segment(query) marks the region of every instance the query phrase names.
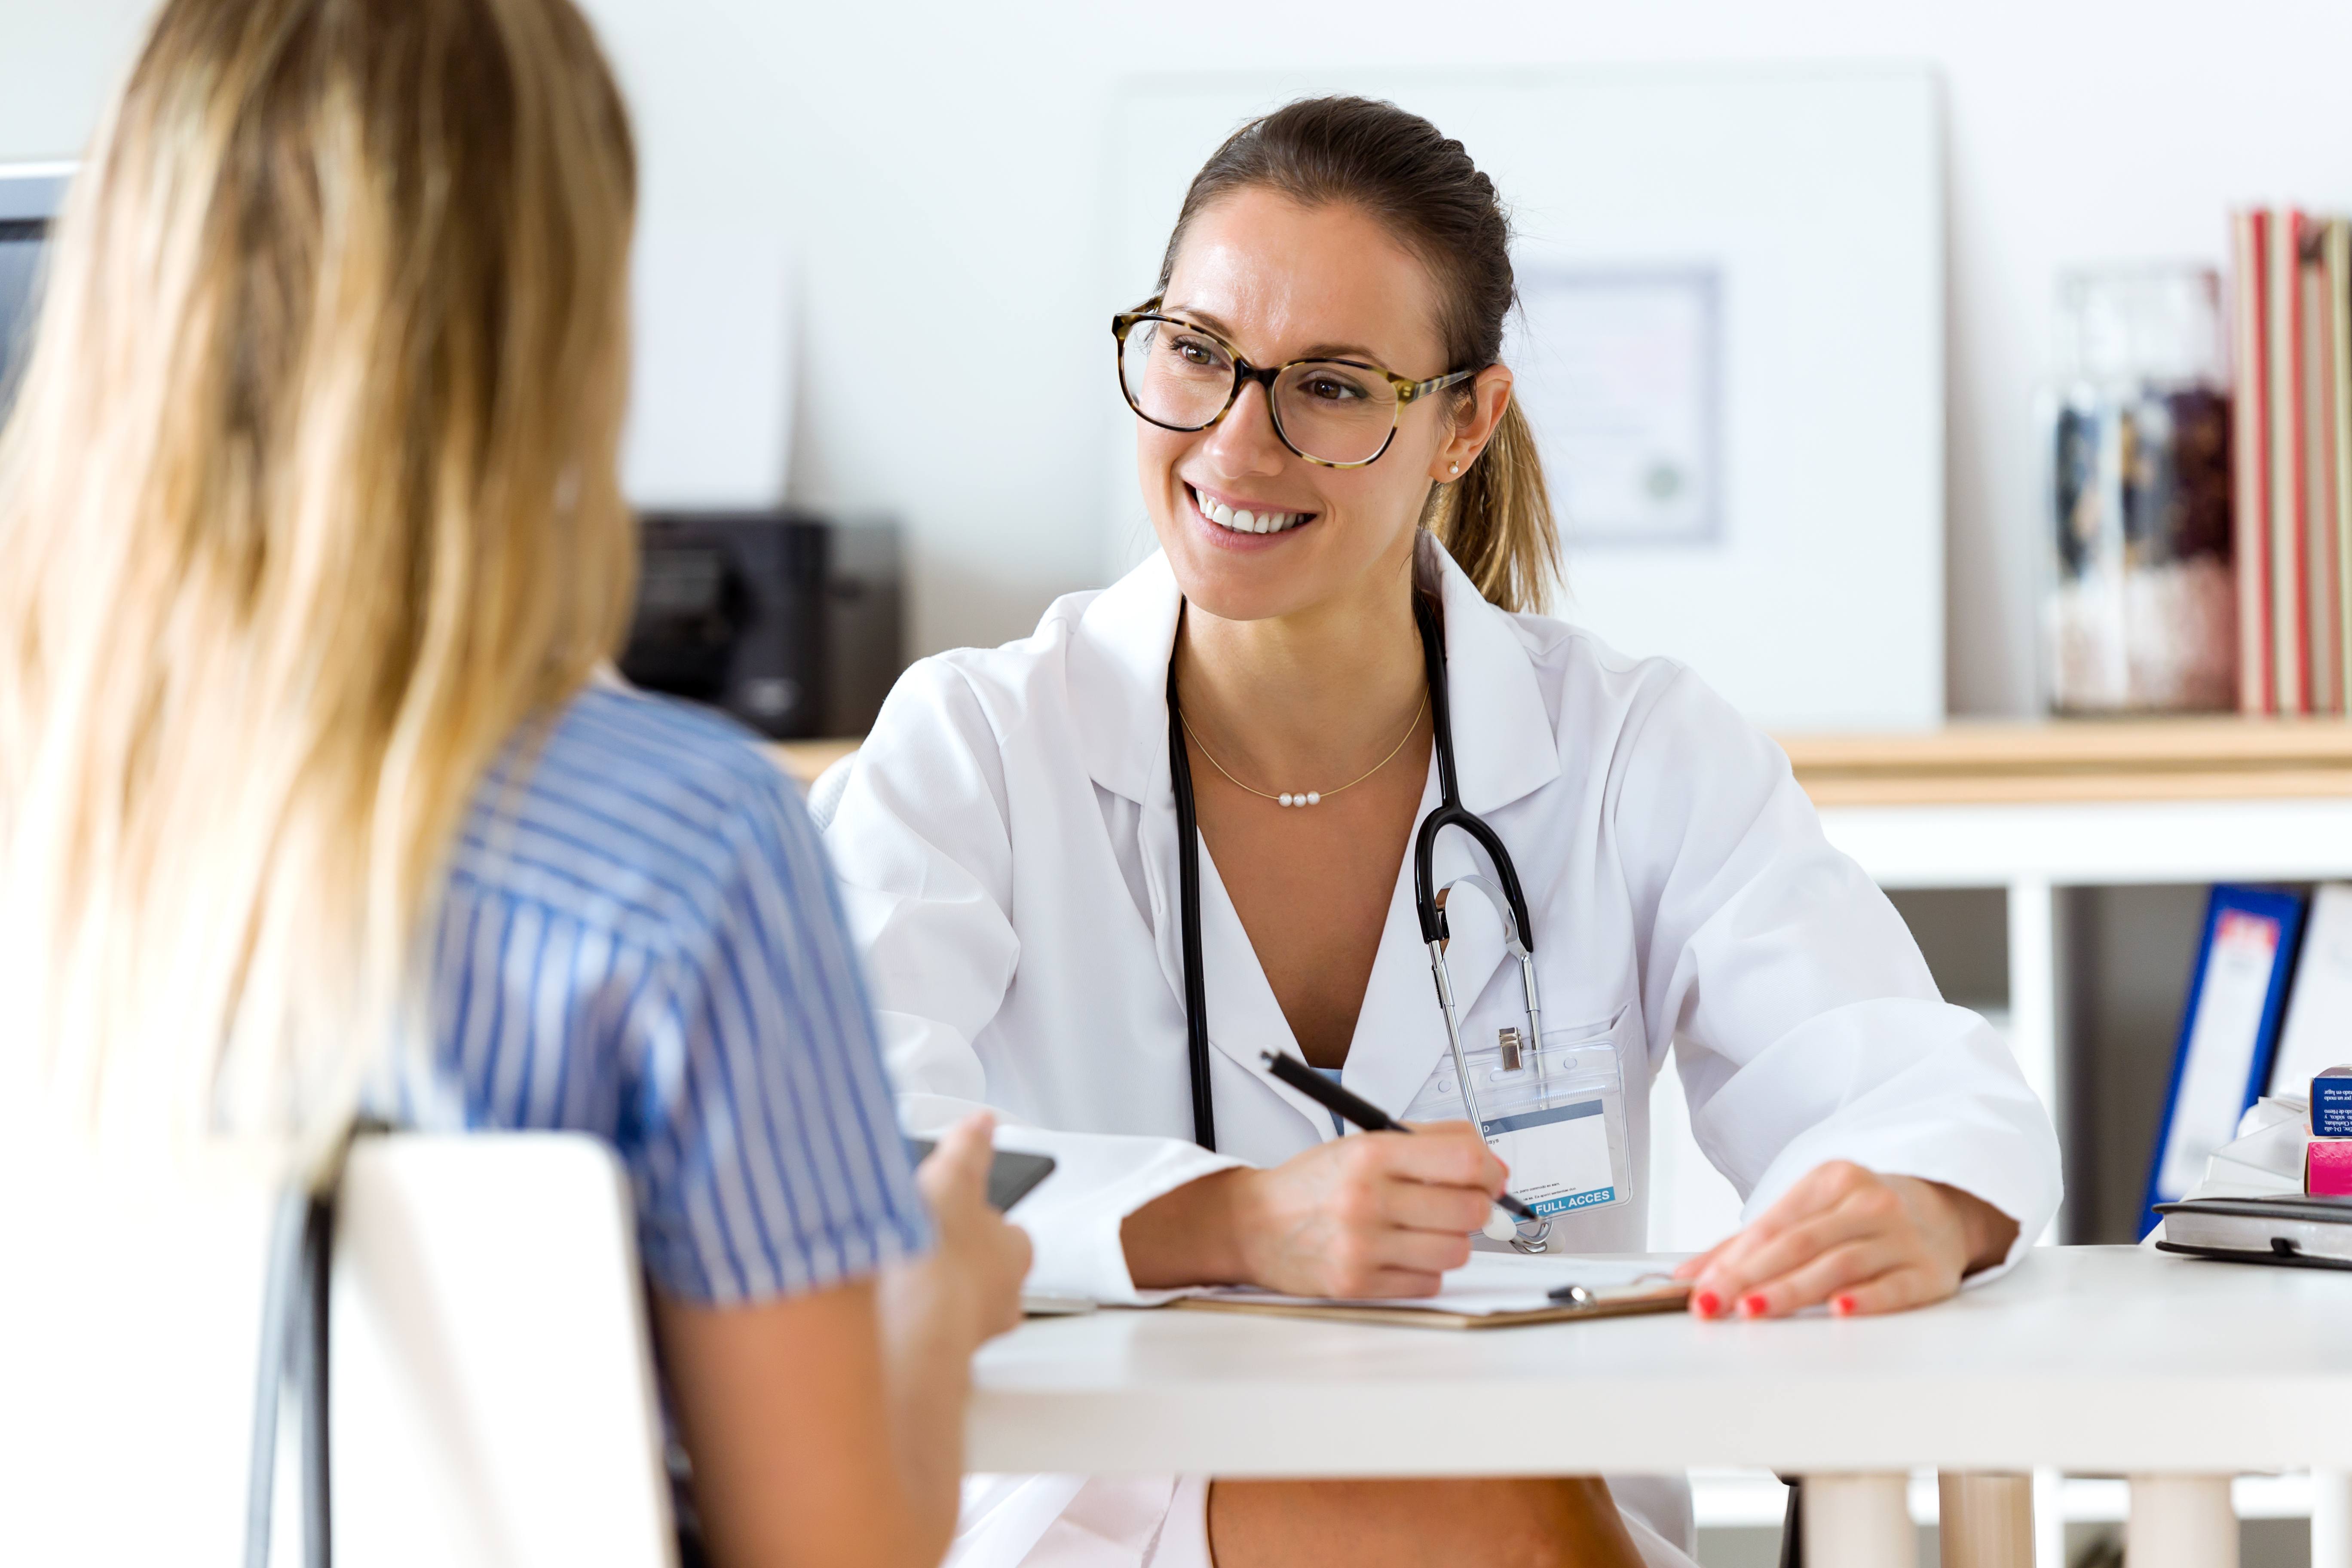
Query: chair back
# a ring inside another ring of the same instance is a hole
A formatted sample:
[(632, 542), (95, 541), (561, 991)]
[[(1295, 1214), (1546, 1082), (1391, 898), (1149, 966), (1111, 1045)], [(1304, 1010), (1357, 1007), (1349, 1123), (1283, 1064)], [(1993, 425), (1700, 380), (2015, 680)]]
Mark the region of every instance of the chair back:
[[(584, 1135), (535, 1133), (363, 1137), (353, 1144), (341, 1195), (330, 1295), (329, 1423), (334, 1552), (339, 1568), (418, 1564), (673, 1568), (675, 1544), (629, 1189), (612, 1151)], [(247, 1469), (272, 1194), (231, 1184), (165, 1190), (99, 1177), (45, 1181), (19, 1168), (0, 1198), (0, 1257), (10, 1259), (0, 1342), (0, 1562), (243, 1564)], [(271, 1562), (299, 1563), (298, 1423), (282, 1419)]]

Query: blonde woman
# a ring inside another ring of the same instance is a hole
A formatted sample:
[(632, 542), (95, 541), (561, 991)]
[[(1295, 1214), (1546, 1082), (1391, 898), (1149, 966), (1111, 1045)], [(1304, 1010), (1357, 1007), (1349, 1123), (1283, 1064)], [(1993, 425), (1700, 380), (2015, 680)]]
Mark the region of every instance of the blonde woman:
[(163, 7), (74, 190), (35, 351), (0, 452), (0, 984), (12, 1021), (0, 1054), (9, 1100), (121, 1151), (265, 1149), (296, 1170), (333, 1144), (362, 1102), (421, 1127), (582, 1129), (610, 1139), (631, 1171), (661, 1347), (711, 1557), (724, 1564), (933, 1563), (951, 1527), (968, 1353), (1012, 1320), (1026, 1244), (984, 1209), (985, 1123), (960, 1127), (926, 1176), (937, 1235), (898, 1140), (866, 1002), (822, 855), (795, 795), (730, 726), (594, 680), (629, 614), (635, 537), (614, 476), (626, 378), (625, 287), (635, 179), (626, 113), (594, 39), (568, 0), (173, 0)]

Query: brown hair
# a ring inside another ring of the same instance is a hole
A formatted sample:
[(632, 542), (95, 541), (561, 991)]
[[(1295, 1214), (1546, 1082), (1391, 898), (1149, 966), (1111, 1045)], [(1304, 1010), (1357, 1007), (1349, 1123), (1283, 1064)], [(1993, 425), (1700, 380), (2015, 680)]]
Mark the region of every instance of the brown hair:
[[(1372, 215), (1428, 268), (1438, 287), (1445, 369), (1485, 368), (1499, 360), (1504, 319), (1516, 301), (1508, 216), (1490, 179), (1477, 169), (1460, 142), (1444, 137), (1433, 124), (1391, 103), (1352, 96), (1299, 100), (1241, 127), (1208, 159), (1188, 189), (1160, 267), (1160, 288), (1165, 291), (1182, 237), (1202, 210), (1239, 189), (1267, 187), (1306, 206), (1350, 204)], [(1507, 610), (1538, 609), (1559, 572), (1557, 532), (1532, 430), (1513, 400), (1483, 452), (1457, 481), (1434, 487), (1423, 520), (1487, 599)]]

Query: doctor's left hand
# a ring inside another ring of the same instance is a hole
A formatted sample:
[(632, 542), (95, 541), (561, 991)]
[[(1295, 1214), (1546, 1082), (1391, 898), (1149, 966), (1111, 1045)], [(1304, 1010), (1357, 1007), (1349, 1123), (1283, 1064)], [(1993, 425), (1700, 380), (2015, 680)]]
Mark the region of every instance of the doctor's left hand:
[(1980, 1199), (1953, 1187), (1908, 1176), (1879, 1173), (1850, 1162), (1832, 1161), (1811, 1171), (1748, 1226), (1675, 1270), (1677, 1278), (1693, 1281), (1691, 1310), (1700, 1317), (1774, 1317), (1825, 1302), (1838, 1315), (1891, 1312), (1937, 1301), (1954, 1294), (1965, 1275), (2001, 1261), (2016, 1237), (2017, 1222)]

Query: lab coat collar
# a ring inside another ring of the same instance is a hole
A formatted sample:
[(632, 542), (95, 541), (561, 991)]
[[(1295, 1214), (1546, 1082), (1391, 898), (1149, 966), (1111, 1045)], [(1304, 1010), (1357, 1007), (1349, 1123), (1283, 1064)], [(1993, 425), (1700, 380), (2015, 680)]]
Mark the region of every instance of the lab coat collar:
[(1090, 777), (1114, 794), (1173, 814), (1168, 763), (1167, 675), (1181, 603), (1180, 591), (1163, 552), (1157, 552), (1095, 597), (1081, 615), (1071, 642), (1067, 668), (1079, 747)]
[[(1163, 552), (1157, 552), (1093, 599), (1082, 615), (1073, 638), (1068, 667), (1080, 745), (1090, 776), (1106, 788), (1150, 809), (1172, 810), (1168, 767), (1166, 680), (1180, 604), (1179, 588)], [(1487, 603), (1447, 552), (1433, 549), (1440, 575), (1455, 757), (1464, 805), (1481, 814), (1517, 800), (1559, 777), (1557, 737), (1538, 685), (1529, 647), (1513, 617)]]
[(1424, 551), (1437, 561), (1441, 580), (1454, 750), (1463, 805), (1478, 815), (1504, 806), (1558, 779), (1561, 773), (1557, 735), (1538, 680), (1531, 647), (1515, 618), (1486, 601), (1446, 550), (1425, 543)]

